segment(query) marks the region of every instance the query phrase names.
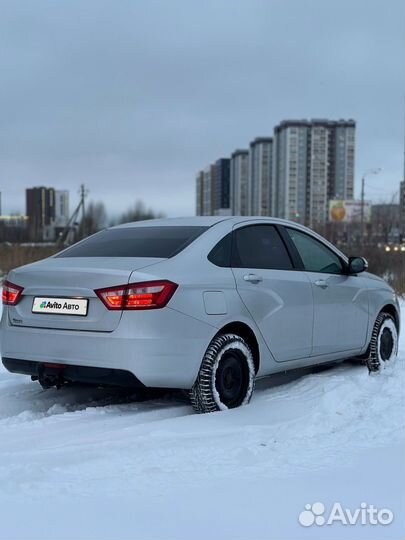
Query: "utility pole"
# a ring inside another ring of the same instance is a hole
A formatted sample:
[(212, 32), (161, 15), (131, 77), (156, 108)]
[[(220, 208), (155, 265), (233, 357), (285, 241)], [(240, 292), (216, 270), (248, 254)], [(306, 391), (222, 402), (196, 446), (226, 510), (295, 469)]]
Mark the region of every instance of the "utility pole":
[[(85, 213), (85, 198), (89, 192), (85, 188), (84, 184), (81, 184), (79, 193), (80, 195), (80, 200), (78, 205), (72, 214), (68, 221), (64, 229), (57, 242), (58, 245), (62, 245), (65, 243), (69, 243), (70, 236), (73, 235), (74, 224), (79, 217), (81, 210), (81, 215), (82, 217), (81, 222), (82, 226), (81, 229), (82, 237), (84, 238), (86, 234)], [(80, 233), (80, 226), (79, 231)]]
[(86, 236), (86, 224), (85, 219), (86, 215), (85, 210), (85, 198), (87, 194), (87, 192), (84, 184), (81, 184), (80, 189), (80, 204), (82, 211), (82, 237), (85, 238)]

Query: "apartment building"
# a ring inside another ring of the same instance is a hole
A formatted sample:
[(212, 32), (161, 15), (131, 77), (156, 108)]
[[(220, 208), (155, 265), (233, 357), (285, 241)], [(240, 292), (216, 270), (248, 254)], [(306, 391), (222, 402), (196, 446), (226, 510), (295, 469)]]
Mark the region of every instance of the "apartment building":
[(268, 216), (274, 214), (274, 198), (275, 194), (273, 180), (273, 138), (269, 137), (260, 137), (255, 139), (250, 143), (249, 162), (249, 170), (250, 214), (258, 216)]
[(238, 149), (233, 152), (231, 156), (230, 171), (230, 206), (232, 215), (236, 215), (245, 216), (250, 214), (250, 207), (251, 203), (250, 199), (249, 182), (249, 151), (245, 149)]
[(294, 220), (313, 227), (324, 224), (327, 219), (329, 199), (353, 199), (355, 154), (355, 121), (306, 120), (294, 121), (283, 121), (275, 128), (274, 143), (274, 181), (277, 195), (275, 213), (279, 217)]
[[(248, 150), (234, 150), (230, 160), (223, 158), (217, 161), (197, 177), (197, 201), (205, 200), (204, 204), (197, 203), (197, 213), (208, 215), (231, 213), (235, 215), (275, 216), (296, 221), (315, 228), (324, 225), (328, 218), (329, 200), (334, 199), (352, 200), (354, 193), (355, 142), (355, 120), (340, 120), (314, 119), (312, 120), (289, 120), (281, 122), (274, 130), (274, 137), (258, 137), (251, 142)], [(405, 222), (405, 199), (404, 201), (404, 224)], [(206, 178), (209, 171), (210, 181)]]

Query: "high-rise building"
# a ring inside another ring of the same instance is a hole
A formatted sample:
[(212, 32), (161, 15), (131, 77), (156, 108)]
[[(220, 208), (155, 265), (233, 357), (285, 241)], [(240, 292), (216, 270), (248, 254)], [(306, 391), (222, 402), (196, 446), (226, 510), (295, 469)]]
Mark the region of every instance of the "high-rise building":
[(275, 193), (273, 181), (273, 139), (270, 137), (258, 137), (250, 143), (249, 165), (250, 203), (250, 214), (260, 216), (268, 216), (274, 214)]
[(221, 158), (198, 173), (196, 179), (196, 211), (197, 215), (202, 215), (206, 216), (213, 215), (226, 215), (230, 213), (230, 159), (226, 158)]
[(249, 151), (237, 149), (232, 153), (230, 167), (230, 206), (232, 215), (237, 215), (244, 216), (250, 214), (249, 183)]
[(309, 175), (307, 187), (307, 224), (312, 227), (322, 225), (326, 222), (328, 207), (328, 189), (329, 163), (329, 128), (320, 122), (312, 123), (309, 150)]
[(52, 224), (55, 218), (55, 188), (37, 187), (32, 188), (26, 189), (26, 214), (28, 218), (28, 222), (31, 238), (33, 241), (41, 241), (46, 239), (46, 227)]
[(294, 220), (304, 224), (306, 220), (307, 194), (307, 179), (309, 166), (308, 159), (308, 153), (310, 130), (310, 124), (306, 121), (284, 121), (274, 129), (274, 163), (273, 172), (276, 196), (275, 201), (275, 215), (282, 218)]
[(50, 225), (45, 228), (45, 235), (46, 239), (53, 241), (59, 238), (59, 237), (64, 231), (68, 223), (69, 219), (69, 192), (66, 190), (55, 190), (55, 216), (54, 220)]
[(329, 159), (331, 166), (329, 170), (329, 177), (328, 182), (329, 188), (328, 197), (331, 199), (353, 199), (354, 193), (355, 146), (355, 124), (354, 120), (342, 120), (335, 122), (328, 122), (329, 136)]
[(202, 216), (208, 216), (213, 214), (213, 187), (214, 169), (213, 165), (210, 165), (204, 169), (202, 177), (203, 186), (202, 191)]
[(32, 188), (26, 189), (26, 213), (28, 220), (29, 233), (32, 241), (54, 241), (59, 233), (63, 231), (67, 224), (69, 219), (69, 192), (66, 190), (58, 190), (41, 186)]
[(290, 219), (315, 227), (323, 224), (327, 221), (329, 199), (353, 199), (354, 183), (355, 135), (355, 122), (351, 120), (332, 121), (328, 120), (294, 121), (281, 122), (275, 129), (274, 156), (274, 182), (277, 195), (275, 213), (279, 217)]
[(212, 212), (214, 215), (218, 214), (222, 215), (224, 210), (229, 210), (230, 206), (230, 158), (220, 158), (213, 164), (213, 174)]
[(196, 180), (196, 215), (199, 216), (204, 215), (204, 203), (203, 205), (204, 199), (203, 200), (204, 195), (204, 190), (203, 192), (204, 184), (204, 171), (200, 171), (197, 173)]
[[(315, 228), (324, 226), (328, 218), (329, 201), (336, 199), (353, 200), (354, 188), (355, 141), (355, 120), (314, 120), (290, 120), (281, 122), (274, 130), (274, 137), (258, 137), (251, 142), (249, 150), (236, 150), (229, 159), (220, 159), (197, 176), (197, 212), (206, 215), (224, 214), (243, 215), (274, 216), (297, 221)], [(405, 233), (405, 198), (404, 200), (404, 229)]]
[(55, 216), (54, 223), (55, 227), (62, 228), (66, 227), (69, 219), (69, 192), (66, 190), (55, 190)]

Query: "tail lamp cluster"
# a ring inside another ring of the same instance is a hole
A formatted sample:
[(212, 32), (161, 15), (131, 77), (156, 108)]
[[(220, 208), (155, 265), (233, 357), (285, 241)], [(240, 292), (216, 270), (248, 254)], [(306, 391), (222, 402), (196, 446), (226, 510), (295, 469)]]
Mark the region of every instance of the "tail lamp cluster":
[(129, 310), (152, 309), (156, 309), (165, 307), (173, 295), (178, 285), (170, 281), (164, 280), (158, 281), (144, 282), (100, 289), (95, 291), (98, 296), (104, 304), (110, 310)]
[(13, 306), (17, 305), (20, 300), (23, 291), (23, 287), (14, 284), (6, 280), (3, 282), (2, 299), (2, 303), (5, 305), (9, 305)]
[[(158, 281), (154, 281), (123, 285), (95, 290), (96, 294), (109, 310), (127, 310), (156, 309), (165, 307), (177, 289), (178, 285), (168, 280), (162, 280)], [(22, 296), (23, 288), (8, 281), (3, 282), (2, 300), (3, 304), (13, 306), (17, 305)]]

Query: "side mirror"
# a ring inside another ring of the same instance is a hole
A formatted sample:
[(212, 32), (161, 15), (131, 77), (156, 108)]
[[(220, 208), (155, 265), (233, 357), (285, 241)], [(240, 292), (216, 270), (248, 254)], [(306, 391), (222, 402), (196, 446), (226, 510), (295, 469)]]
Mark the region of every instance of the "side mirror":
[(368, 268), (368, 264), (367, 260), (363, 257), (350, 257), (349, 260), (349, 274), (357, 274), (366, 271)]

